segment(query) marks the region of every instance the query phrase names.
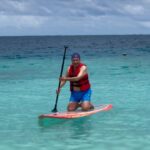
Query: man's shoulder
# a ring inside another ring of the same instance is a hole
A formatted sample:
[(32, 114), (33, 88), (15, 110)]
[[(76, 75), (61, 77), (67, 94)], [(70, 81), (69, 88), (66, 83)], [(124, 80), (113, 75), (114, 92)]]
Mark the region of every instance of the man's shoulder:
[(71, 66), (72, 65), (68, 66), (67, 70), (69, 71), (71, 67)]
[(86, 67), (88, 66), (85, 65), (81, 66), (81, 68), (82, 70), (86, 70), (88, 68)]

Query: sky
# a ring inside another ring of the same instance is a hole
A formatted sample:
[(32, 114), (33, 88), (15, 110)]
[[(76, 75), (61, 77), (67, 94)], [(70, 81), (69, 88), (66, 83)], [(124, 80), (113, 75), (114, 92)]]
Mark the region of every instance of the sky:
[(139, 34), (150, 34), (150, 0), (0, 0), (0, 36), (27, 35), (102, 35)]

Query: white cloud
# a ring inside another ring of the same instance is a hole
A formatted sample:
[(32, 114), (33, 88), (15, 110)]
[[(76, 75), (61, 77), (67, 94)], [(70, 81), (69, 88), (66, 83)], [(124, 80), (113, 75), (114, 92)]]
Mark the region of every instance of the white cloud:
[(150, 3), (150, 0), (144, 0), (144, 2), (149, 3)]
[(29, 5), (24, 1), (9, 1), (8, 5), (9, 5), (15, 9), (16, 10), (24, 12), (28, 10)]
[(132, 15), (140, 15), (144, 14), (144, 10), (145, 10), (143, 6), (139, 5), (130, 5), (128, 4), (124, 6), (124, 10), (128, 13)]
[(44, 6), (41, 6), (41, 9), (47, 13), (50, 14), (52, 14), (52, 11), (48, 8)]
[(9, 0), (1, 0), (0, 3), (0, 11), (2, 11), (7, 15), (12, 15), (21, 14), (25, 13), (29, 11), (29, 13), (31, 8), (30, 5), (31, 7), (30, 3), (26, 2), (28, 1), (23, 1)]
[(142, 22), (138, 22), (145, 27), (150, 28), (150, 21), (144, 21)]
[(48, 19), (47, 17), (35, 16), (27, 16), (29, 15), (25, 16), (27, 15), (21, 16), (18, 15), (14, 16), (16, 15), (10, 16), (4, 15), (0, 15), (0, 27), (14, 27), (19, 28), (30, 27), (34, 28), (39, 27), (47, 21)]

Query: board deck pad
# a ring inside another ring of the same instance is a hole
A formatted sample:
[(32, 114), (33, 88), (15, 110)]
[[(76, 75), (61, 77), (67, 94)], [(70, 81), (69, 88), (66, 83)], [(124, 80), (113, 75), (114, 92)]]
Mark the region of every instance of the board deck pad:
[(43, 114), (39, 116), (40, 119), (45, 118), (54, 118), (65, 119), (69, 119), (82, 117), (87, 116), (103, 111), (107, 111), (111, 109), (112, 108), (112, 104), (102, 104), (104, 105), (95, 106), (94, 109), (87, 111), (78, 110), (71, 112), (65, 111), (67, 112), (59, 112), (47, 114)]

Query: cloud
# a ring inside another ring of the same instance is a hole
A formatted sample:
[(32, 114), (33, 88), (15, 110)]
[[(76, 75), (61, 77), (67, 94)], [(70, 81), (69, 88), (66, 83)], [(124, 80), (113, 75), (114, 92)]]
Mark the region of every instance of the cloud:
[(104, 15), (116, 15), (114, 16), (121, 15), (128, 15), (129, 17), (133, 15), (147, 15), (148, 12), (150, 12), (149, 7), (146, 5), (148, 4), (150, 0), (143, 0), (142, 2), (139, 0), (132, 0), (134, 1), (127, 0), (123, 1), (119, 0), (114, 1), (112, 0), (106, 0), (108, 1), (102, 0), (100, 1), (98, 0), (56, 0), (52, 1), (46, 0), (17, 0), (1, 0), (0, 3), (0, 11), (2, 14), (9, 15), (32, 15), (36, 16), (60, 17), (64, 17), (70, 19), (70, 17), (87, 17), (89, 16), (100, 17)]
[(149, 28), (150, 16), (150, 10), (149, 8), (150, 0), (132, 0), (134, 1), (128, 0), (97, 0), (0, 0), (0, 28), (7, 30), (7, 27), (13, 27), (17, 29), (22, 29), (30, 28), (30, 30), (37, 28), (37, 33), (42, 32), (44, 27), (46, 33), (65, 33), (69, 31), (73, 33), (85, 33), (89, 34), (90, 32), (95, 33), (98, 31), (99, 34), (104, 33), (103, 31), (107, 28), (111, 35), (112, 31), (110, 30), (114, 30), (114, 32), (118, 33), (117, 29), (124, 31), (132, 32), (133, 29), (135, 33), (134, 26), (138, 33), (140, 30), (142, 33), (143, 28)]
[(13, 16), (14, 14), (14, 16), (18, 15), (19, 16), (23, 15), (34, 16), (48, 16), (50, 13), (50, 11), (48, 11), (47, 5), (40, 5), (40, 3), (36, 3), (36, 1), (34, 0), (25, 0), (27, 1), (21, 0), (1, 0), (0, 3), (0, 14), (3, 14), (9, 16)]
[(150, 28), (150, 21), (142, 21), (144, 22), (140, 22), (140, 24), (148, 28)]
[(4, 15), (0, 15), (0, 26), (3, 27), (15, 27), (19, 28), (28, 27), (38, 27), (45, 23), (48, 19), (49, 18), (38, 16), (28, 16), (24, 15), (20, 16), (16, 15), (15, 17), (15, 15), (11, 16)]
[(127, 4), (127, 5), (124, 6), (124, 10), (128, 13), (132, 15), (143, 15), (145, 10), (144, 11), (144, 7), (140, 5), (135, 5), (135, 6)]

